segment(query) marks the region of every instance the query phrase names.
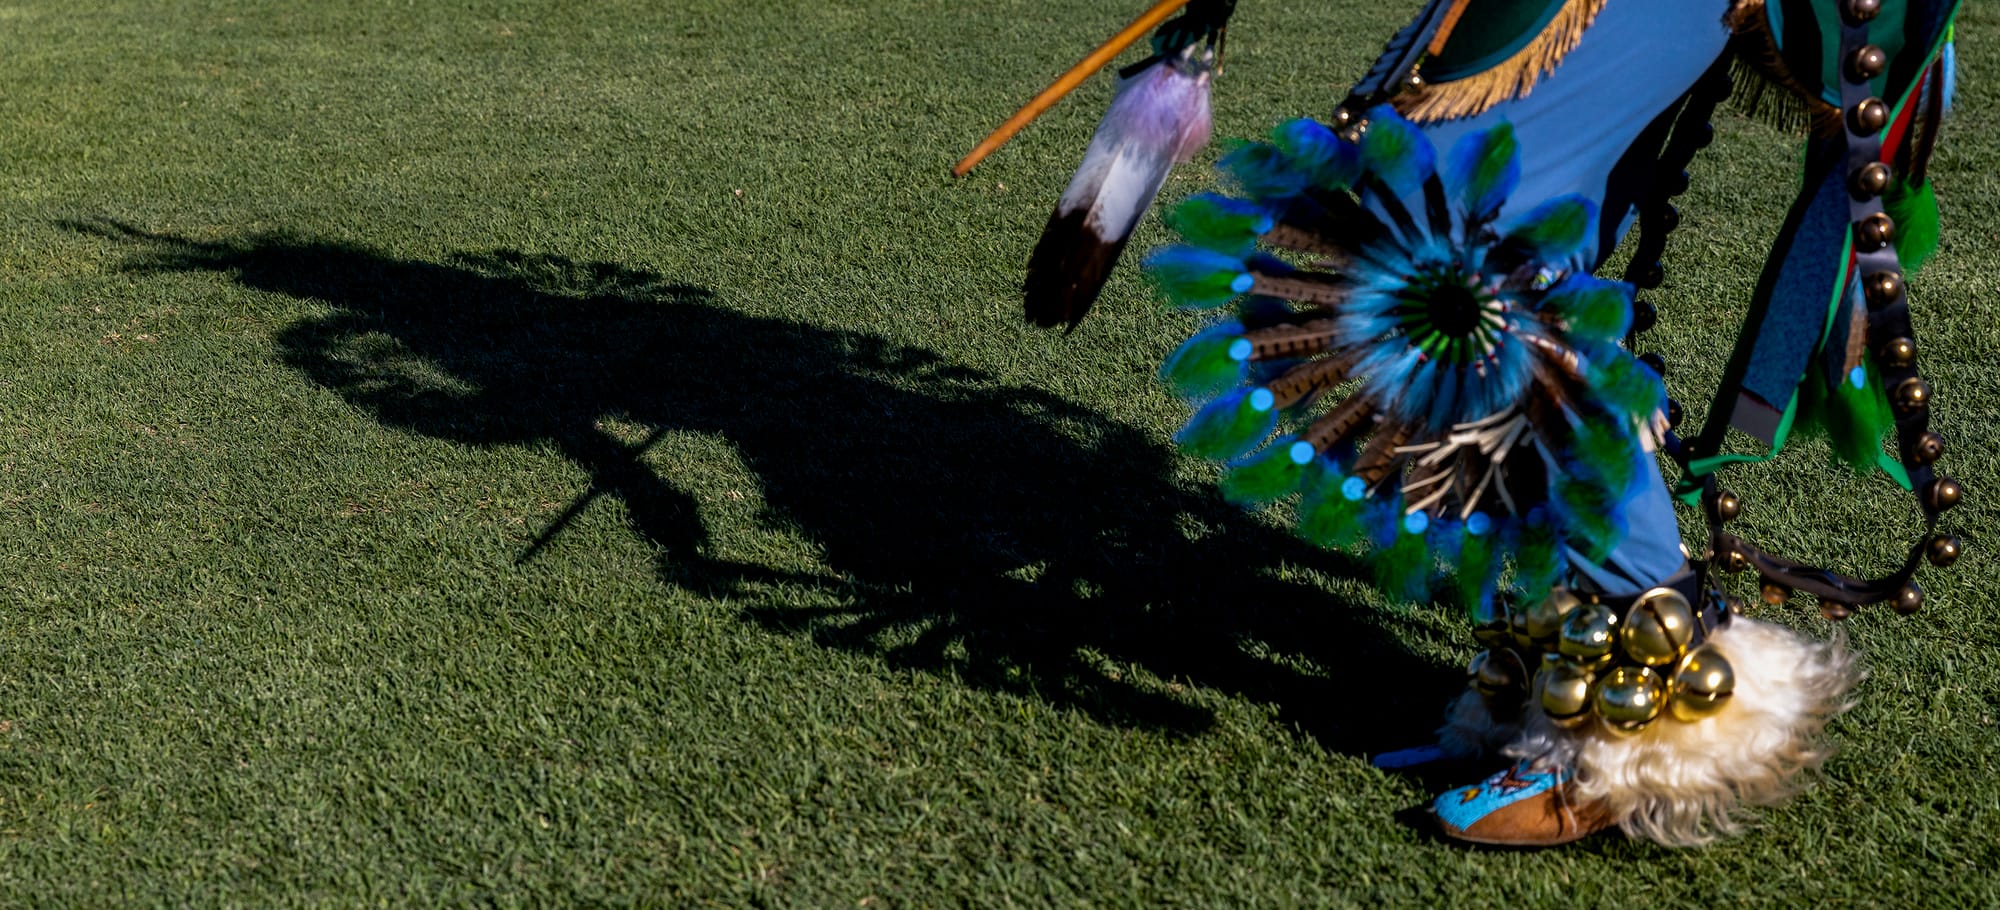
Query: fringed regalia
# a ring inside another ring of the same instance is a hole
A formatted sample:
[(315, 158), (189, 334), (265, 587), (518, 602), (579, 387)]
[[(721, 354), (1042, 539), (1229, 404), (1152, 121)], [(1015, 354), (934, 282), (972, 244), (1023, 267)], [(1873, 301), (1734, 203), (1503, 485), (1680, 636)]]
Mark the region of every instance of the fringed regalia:
[[(1845, 706), (1855, 663), (1843, 645), (1747, 617), (1722, 576), (1753, 572), (1765, 602), (1812, 596), (1829, 621), (1878, 604), (1906, 613), (1922, 605), (1918, 568), (1951, 564), (1961, 545), (1936, 527), (1961, 490), (1935, 469), (1945, 442), (1926, 426), (1931, 389), (1918, 373), (1905, 282), (1937, 241), (1936, 203), (1924, 169), (1952, 94), (1951, 0), (1704, 0), (1432, 0), (1326, 120), (1297, 119), (1221, 158), (1222, 193), (1195, 194), (1166, 214), (1181, 242), (1148, 253), (1144, 268), (1175, 304), (1217, 314), (1166, 361), (1160, 375), (1193, 409), (1176, 442), (1223, 465), (1222, 495), (1246, 505), (1281, 504), (1313, 543), (1367, 553), (1385, 593), (1403, 599), (1444, 596), (1465, 606), (1481, 650), (1434, 746), (1377, 758), (1386, 767), (1448, 758), (1505, 764), (1500, 774), (1439, 796), (1433, 812), (1449, 836), (1505, 844), (1558, 844), (1610, 827), (1668, 844), (1695, 844), (1738, 828), (1745, 808), (1780, 801), (1828, 754), (1822, 727)], [(1730, 96), (1808, 133), (1803, 187), (1774, 244), (1705, 425), (1685, 435), (1658, 358), (1630, 353), (1658, 316), (1640, 296), (1666, 280), (1660, 260), (1691, 157), (1710, 140), (1712, 110)], [(1206, 136), (1209, 63), (1229, 5), (1196, 4), (1126, 83), (1035, 255), (1029, 297), (1037, 321), (1075, 324), (1170, 165)], [(1927, 531), (1887, 577), (1859, 578), (1771, 555), (1727, 528), (1742, 506), (1718, 481), (1723, 469), (1773, 456), (1793, 434), (1822, 432), (1842, 462), (1885, 474), (1917, 497)], [(1690, 559), (1672, 508), (1674, 498), (1702, 506), (1705, 544)], [(1629, 233), (1636, 253), (1616, 280), (1594, 274)], [(1731, 426), (1763, 442), (1755, 456), (1722, 452)]]

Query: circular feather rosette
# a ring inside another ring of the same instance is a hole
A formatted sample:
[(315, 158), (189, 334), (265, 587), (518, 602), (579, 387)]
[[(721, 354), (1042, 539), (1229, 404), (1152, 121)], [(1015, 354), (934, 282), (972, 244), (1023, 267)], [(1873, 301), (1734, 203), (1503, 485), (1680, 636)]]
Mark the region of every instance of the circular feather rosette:
[(1597, 207), (1582, 195), (1558, 196), (1495, 228), (1521, 173), (1513, 130), (1506, 124), (1461, 138), (1442, 162), (1422, 131), (1387, 108), (1378, 108), (1359, 141), (1349, 141), (1312, 120), (1296, 120), (1228, 154), (1219, 165), (1236, 194), (1192, 196), (1169, 216), (1185, 243), (1154, 250), (1145, 264), (1150, 275), (1180, 306), (1231, 313), (1184, 343), (1161, 368), (1166, 383), (1200, 407), (1175, 439), (1186, 451), (1227, 464), (1221, 487), (1232, 501), (1260, 505), (1296, 495), (1299, 531), (1323, 547), (1369, 547), (1385, 592), (1412, 599), (1424, 596), (1437, 566), (1450, 566), (1463, 600), (1489, 605), (1510, 562), (1509, 587), (1535, 592), (1557, 582), (1565, 559), (1602, 560), (1623, 538), (1622, 506), (1653, 442), (1665, 399), (1660, 379), (1619, 346), (1631, 319), (1631, 286), (1592, 277), (1587, 261), (1597, 229)]

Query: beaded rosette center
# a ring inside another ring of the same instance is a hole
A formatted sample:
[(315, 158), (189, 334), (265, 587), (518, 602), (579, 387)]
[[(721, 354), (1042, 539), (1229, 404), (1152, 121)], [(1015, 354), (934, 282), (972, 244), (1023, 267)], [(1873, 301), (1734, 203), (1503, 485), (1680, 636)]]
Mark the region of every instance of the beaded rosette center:
[(1631, 286), (1595, 278), (1587, 271), (1597, 232), (1597, 207), (1582, 195), (1557, 196), (1512, 219), (1502, 213), (1521, 175), (1514, 134), (1506, 124), (1466, 136), (1442, 160), (1418, 128), (1380, 107), (1357, 141), (1310, 120), (1293, 121), (1225, 156), (1220, 167), (1235, 193), (1196, 195), (1169, 216), (1185, 242), (1154, 251), (1147, 271), (1178, 305), (1228, 314), (1184, 343), (1161, 368), (1167, 384), (1199, 407), (1175, 439), (1189, 452), (1225, 463), (1224, 494), (1245, 505), (1294, 500), (1299, 532), (1321, 546), (1367, 549), (1385, 591), (1400, 598), (1424, 598), (1440, 568), (1446, 568), (1467, 605), (1487, 608), (1507, 586), (1540, 597), (1560, 580), (1566, 559), (1603, 560), (1624, 536), (1623, 507), (1664, 409), (1659, 378), (1618, 345), (1631, 320)]

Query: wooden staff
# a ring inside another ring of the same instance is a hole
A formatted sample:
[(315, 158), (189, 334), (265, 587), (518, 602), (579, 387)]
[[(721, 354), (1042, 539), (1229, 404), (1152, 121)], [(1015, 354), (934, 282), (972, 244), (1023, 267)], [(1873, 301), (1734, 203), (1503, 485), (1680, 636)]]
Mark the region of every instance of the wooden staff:
[(963, 177), (983, 159), (1008, 141), (1029, 123), (1047, 110), (1126, 49), (1187, 4), (1191, 0), (1162, 0), (1063, 74), (984, 139), (952, 168), (954, 176)]

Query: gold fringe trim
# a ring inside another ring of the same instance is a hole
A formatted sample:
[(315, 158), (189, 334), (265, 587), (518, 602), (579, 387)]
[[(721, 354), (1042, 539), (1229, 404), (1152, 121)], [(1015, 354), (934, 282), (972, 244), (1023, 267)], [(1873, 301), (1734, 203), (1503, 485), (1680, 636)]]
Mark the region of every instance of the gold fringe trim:
[(1569, 0), (1534, 40), (1502, 62), (1480, 73), (1443, 83), (1426, 83), (1391, 99), (1397, 111), (1419, 124), (1476, 116), (1501, 102), (1527, 96), (1540, 79), (1553, 71), (1580, 42), (1584, 31), (1593, 23), (1607, 0)]
[(1843, 131), (1840, 110), (1804, 86), (1792, 73), (1779, 50), (1765, 10), (1765, 0), (1739, 0), (1723, 20), (1732, 32), (1730, 47), (1735, 56), (1731, 72), (1734, 85), (1730, 102), (1746, 115), (1787, 131), (1808, 132), (1821, 137), (1837, 135)]

